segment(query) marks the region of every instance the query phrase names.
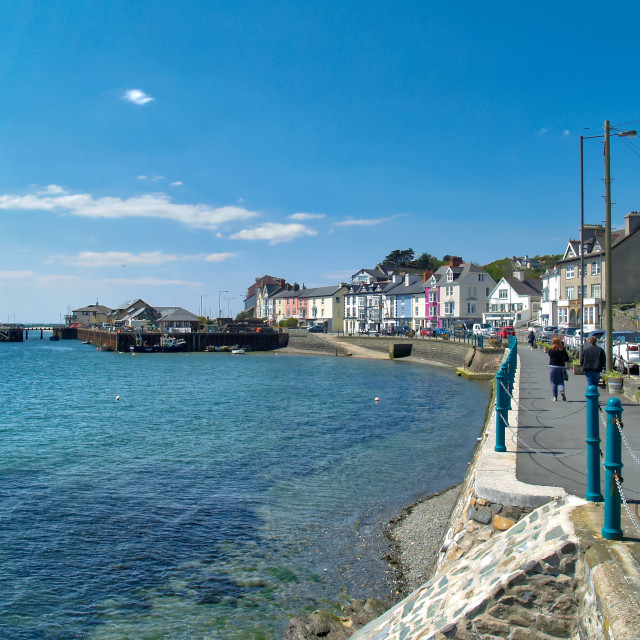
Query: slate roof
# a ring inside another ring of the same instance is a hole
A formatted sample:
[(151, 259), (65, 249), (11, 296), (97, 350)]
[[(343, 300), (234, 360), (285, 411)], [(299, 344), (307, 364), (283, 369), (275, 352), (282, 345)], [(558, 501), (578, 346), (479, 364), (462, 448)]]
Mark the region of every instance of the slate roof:
[(526, 278), (522, 281), (515, 277), (506, 277), (504, 279), (518, 295), (538, 297), (542, 296), (542, 288), (543, 290), (542, 280), (538, 278)]

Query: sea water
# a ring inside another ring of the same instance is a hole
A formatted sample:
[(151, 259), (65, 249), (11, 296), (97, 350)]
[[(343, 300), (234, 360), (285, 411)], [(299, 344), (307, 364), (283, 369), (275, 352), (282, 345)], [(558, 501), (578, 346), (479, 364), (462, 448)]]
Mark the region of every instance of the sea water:
[(268, 353), (130, 354), (108, 353), (75, 341), (49, 342), (44, 335), (21, 343), (0, 343), (0, 637), (5, 640), (130, 639), (280, 639), (290, 617), (357, 597), (389, 598), (391, 582), (382, 542), (385, 524), (411, 502), (462, 481), (482, 426), (489, 393), (488, 385), (468, 382), (447, 370), (404, 362)]

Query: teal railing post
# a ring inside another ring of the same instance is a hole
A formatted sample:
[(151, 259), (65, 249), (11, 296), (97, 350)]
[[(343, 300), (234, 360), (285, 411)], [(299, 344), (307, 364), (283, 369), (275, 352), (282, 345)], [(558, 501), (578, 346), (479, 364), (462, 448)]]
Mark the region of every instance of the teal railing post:
[(600, 502), (604, 500), (600, 487), (600, 443), (601, 441), (599, 431), (599, 393), (596, 385), (589, 385), (585, 393), (586, 399), (587, 422), (586, 427), (587, 459), (587, 475), (585, 500), (595, 502)]
[(506, 452), (505, 439), (505, 425), (504, 420), (507, 415), (506, 392), (503, 386), (505, 379), (505, 371), (502, 365), (496, 375), (496, 441), (494, 449), (497, 452)]
[(605, 492), (604, 525), (602, 529), (602, 535), (605, 539), (614, 540), (622, 538), (621, 519), (621, 497), (615, 480), (615, 476), (621, 477), (620, 473), (623, 466), (621, 460), (621, 437), (615, 422), (621, 418), (622, 408), (619, 398), (611, 398), (607, 403), (606, 409), (607, 417), (606, 450), (606, 457), (604, 465), (606, 470), (605, 481)]

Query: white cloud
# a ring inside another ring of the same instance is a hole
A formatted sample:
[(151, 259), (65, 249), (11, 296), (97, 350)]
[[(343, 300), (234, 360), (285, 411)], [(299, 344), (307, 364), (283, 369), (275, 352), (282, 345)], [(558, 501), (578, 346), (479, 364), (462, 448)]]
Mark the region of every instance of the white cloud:
[(303, 236), (312, 236), (317, 235), (317, 231), (298, 223), (285, 224), (277, 223), (267, 223), (259, 227), (243, 230), (230, 236), (233, 239), (256, 240), (267, 240), (271, 244), (276, 244), (282, 242), (288, 242)]
[(254, 218), (260, 214), (236, 206), (212, 207), (202, 204), (177, 204), (172, 202), (169, 195), (162, 193), (147, 194), (129, 198), (124, 200), (116, 197), (95, 198), (89, 194), (64, 194), (44, 195), (38, 194), (16, 195), (10, 194), (0, 195), (0, 210), (50, 211), (56, 213), (95, 218), (115, 219), (132, 217), (153, 218), (177, 221), (191, 227), (213, 230), (224, 224)]
[(563, 136), (568, 136), (570, 135), (570, 131), (568, 130), (564, 130), (563, 132)]
[(360, 219), (348, 218), (342, 221), (336, 222), (334, 226), (373, 226), (387, 222), (393, 218), (389, 217), (388, 218), (366, 219)]
[(59, 195), (68, 193), (64, 188), (58, 185), (54, 185), (52, 184), (40, 189), (36, 192), (40, 195)]
[(99, 282), (124, 286), (128, 286), (132, 285), (137, 286), (170, 286), (174, 285), (187, 286), (203, 286), (203, 283), (183, 280), (168, 280), (151, 277), (147, 277), (143, 278), (132, 279), (126, 278), (118, 278), (100, 279)]
[(235, 257), (239, 254), (230, 252), (224, 253), (210, 254), (205, 257), (205, 261), (210, 262), (222, 262), (228, 259), (230, 259)]
[(323, 219), (327, 216), (324, 214), (302, 213), (295, 213), (289, 216), (290, 219), (297, 220)]
[(181, 181), (175, 181), (170, 183), (170, 186), (182, 186), (183, 184), (183, 182)]
[(135, 254), (128, 252), (119, 252), (113, 251), (100, 253), (86, 251), (74, 256), (62, 256), (54, 257), (55, 261), (58, 261), (76, 266), (95, 267), (99, 267), (149, 265), (155, 265), (178, 261), (179, 260), (190, 259), (190, 257), (180, 257), (174, 254), (165, 254), (160, 251), (146, 252)]
[(148, 176), (146, 175), (140, 175), (135, 179), (142, 180), (147, 180), (148, 178)]
[(155, 177), (151, 178), (151, 182), (156, 182), (161, 181), (166, 179), (165, 176), (153, 176)]
[(138, 89), (131, 89), (126, 91), (122, 98), (127, 101), (137, 105), (143, 105), (149, 102), (154, 101), (154, 99), (144, 92)]
[(548, 129), (546, 128), (540, 128), (536, 133), (537, 136), (541, 136), (545, 135), (548, 131)]
[(22, 280), (30, 278), (36, 274), (32, 271), (28, 270), (22, 271), (0, 271), (0, 281), (6, 280), (10, 282), (16, 280)]

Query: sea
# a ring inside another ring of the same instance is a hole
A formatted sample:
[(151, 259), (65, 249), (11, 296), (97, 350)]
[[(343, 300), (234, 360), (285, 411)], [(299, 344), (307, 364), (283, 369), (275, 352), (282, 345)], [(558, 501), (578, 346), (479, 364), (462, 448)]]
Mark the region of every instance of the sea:
[(490, 391), (488, 384), (466, 381), (448, 369), (405, 362), (288, 354), (283, 352), (142, 354), (106, 352), (73, 340), (53, 342), (33, 331), (24, 343), (0, 343), (0, 637), (4, 640), (281, 639), (290, 618), (320, 608), (334, 608), (352, 598), (375, 597), (391, 603), (394, 573), (385, 559), (385, 532), (404, 507), (462, 481), (482, 429)]

